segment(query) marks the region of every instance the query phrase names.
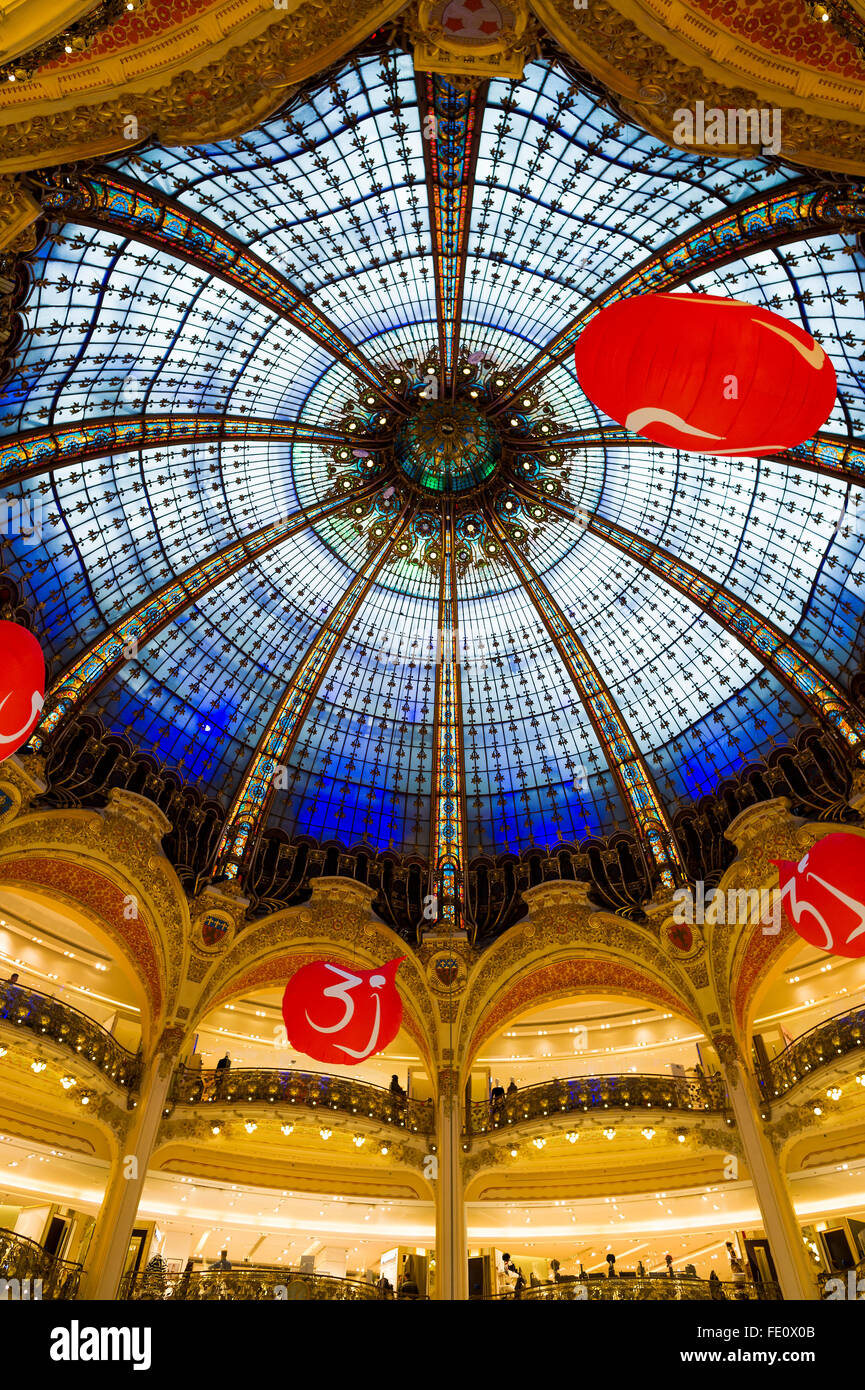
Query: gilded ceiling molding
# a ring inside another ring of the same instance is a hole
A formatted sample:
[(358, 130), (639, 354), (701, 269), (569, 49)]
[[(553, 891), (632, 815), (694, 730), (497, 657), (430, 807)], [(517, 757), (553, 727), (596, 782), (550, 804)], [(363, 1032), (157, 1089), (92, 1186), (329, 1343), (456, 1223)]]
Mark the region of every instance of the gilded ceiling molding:
[(523, 892), (531, 915), (498, 938), (474, 964), (463, 992), (458, 1048), (461, 1056), (468, 1056), (469, 1033), (477, 1034), (495, 998), (529, 973), (553, 958), (560, 959), (577, 954), (584, 960), (605, 962), (615, 969), (623, 962), (644, 972), (650, 983), (679, 990), (674, 1009), (694, 1019), (702, 1027), (700, 1007), (686, 971), (661, 948), (652, 927), (638, 925), (614, 914), (597, 910), (588, 900), (589, 884), (559, 881), (542, 884)]
[(594, 912), (577, 939), (566, 918), (557, 913), (541, 928), (535, 926), (512, 928), (491, 950), (467, 991), (458, 1047), (466, 1072), (484, 1041), (526, 1010), (573, 995), (602, 991), (628, 995), (673, 1011), (704, 1028), (689, 983), (654, 944), (648, 933), (611, 914)]
[[(694, 109), (698, 100), (708, 109), (779, 107), (782, 111), (781, 155), (794, 164), (855, 174), (865, 174), (865, 75), (848, 78), (809, 68), (725, 31), (716, 20), (699, 17), (680, 0), (590, 0), (585, 9), (575, 9), (572, 0), (531, 0), (534, 13), (565, 50), (620, 98), (621, 109), (664, 143), (672, 144), (676, 110)], [(754, 155), (754, 145), (690, 146), (697, 152), (723, 157)]]
[(133, 44), (127, 52), (83, 54), (36, 75), (34, 81), (0, 88), (0, 172), (33, 169), (129, 150), (137, 141), (153, 137), (167, 144), (204, 143), (233, 136), (251, 129), (283, 103), (290, 88), (335, 63), (404, 8), (405, 0), (288, 0), (288, 7), (278, 10), (270, 0), (221, 0), (191, 21)]
[(142, 1020), (145, 1049), (155, 1040), (172, 1011), (185, 970), (189, 916), (187, 900), (171, 865), (162, 851), (161, 840), (171, 827), (157, 807), (145, 798), (117, 788), (110, 790), (108, 804), (103, 810), (38, 810), (19, 816), (0, 832), (0, 881), (38, 893), (45, 892), (87, 917), (88, 921), (117, 944), (142, 988), (152, 1018)]
[(799, 823), (790, 815), (790, 802), (783, 797), (746, 808), (727, 828), (725, 835), (737, 848), (737, 857), (721, 877), (715, 902), (720, 898), (726, 907), (722, 915), (714, 906), (706, 913), (708, 920), (703, 929), (709, 948), (710, 973), (724, 1029), (735, 1028), (739, 1038), (743, 1037), (744, 1015), (742, 998), (751, 999), (774, 959), (788, 948), (787, 937), (796, 935), (782, 921), (780, 933), (773, 935), (764, 934), (761, 924), (726, 920), (732, 915), (738, 920), (738, 905), (734, 914), (726, 911), (730, 892), (767, 889), (777, 883), (777, 874), (768, 861), (776, 857), (787, 857), (798, 860), (808, 847), (808, 841), (801, 836)]

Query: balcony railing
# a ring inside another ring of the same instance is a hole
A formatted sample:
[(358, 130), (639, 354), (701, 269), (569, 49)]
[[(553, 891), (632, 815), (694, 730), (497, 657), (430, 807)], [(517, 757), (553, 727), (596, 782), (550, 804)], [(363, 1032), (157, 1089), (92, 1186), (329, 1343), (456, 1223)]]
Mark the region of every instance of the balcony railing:
[(770, 1062), (768, 1070), (757, 1075), (762, 1091), (771, 1099), (780, 1097), (808, 1075), (836, 1058), (853, 1052), (865, 1045), (865, 1006), (861, 1006), (835, 1016), (816, 1026), (796, 1039)]
[(433, 1133), (435, 1121), (433, 1102), (398, 1098), (384, 1088), (348, 1078), (289, 1070), (251, 1069), (197, 1071), (181, 1067), (175, 1075), (170, 1098), (177, 1104), (238, 1103), (265, 1103), (303, 1107), (312, 1110), (332, 1110), (368, 1118), (422, 1134)]
[[(6, 1229), (0, 1229), (0, 1279), (7, 1281), (19, 1280), (19, 1287), (7, 1290), (6, 1297), (23, 1298), (34, 1300), (70, 1300), (76, 1298), (82, 1269), (80, 1264), (59, 1259), (45, 1251), (42, 1246), (28, 1238)], [(27, 1281), (26, 1292), (20, 1286), (20, 1281)]]
[(55, 997), (7, 981), (0, 984), (0, 1019), (51, 1039), (91, 1062), (110, 1077), (116, 1084), (130, 1090), (136, 1087), (140, 1079), (141, 1059), (126, 1049), (96, 1021)]
[(613, 1076), (589, 1076), (549, 1081), (519, 1090), (497, 1105), (491, 1101), (472, 1102), (467, 1108), (467, 1133), (482, 1133), (550, 1115), (621, 1109), (670, 1111), (723, 1112), (726, 1108), (726, 1092), (722, 1078), (716, 1075), (703, 1080), (664, 1075), (640, 1075), (629, 1073)]
[(646, 1278), (617, 1277), (610, 1279), (601, 1276), (585, 1280), (569, 1280), (564, 1278), (558, 1283), (549, 1283), (525, 1287), (519, 1294), (515, 1292), (493, 1295), (495, 1299), (520, 1301), (544, 1299), (579, 1301), (780, 1301), (781, 1295), (778, 1284), (766, 1282), (737, 1282), (706, 1280), (693, 1277), (660, 1275)]
[(122, 1046), (102, 1025), (53, 995), (40, 994), (39, 990), (28, 990), (20, 984), (10, 984), (7, 979), (0, 987), (0, 1018), (20, 1029), (29, 1029), (39, 1037), (48, 1037), (91, 1062), (126, 1090), (134, 1090), (140, 1078), (140, 1058)]
[(376, 1285), (357, 1280), (281, 1268), (248, 1266), (226, 1270), (188, 1271), (174, 1273), (153, 1271), (125, 1275), (122, 1281), (119, 1298), (132, 1301), (203, 1301), (224, 1300), (257, 1301), (334, 1300), (343, 1301), (380, 1300), (381, 1296)]

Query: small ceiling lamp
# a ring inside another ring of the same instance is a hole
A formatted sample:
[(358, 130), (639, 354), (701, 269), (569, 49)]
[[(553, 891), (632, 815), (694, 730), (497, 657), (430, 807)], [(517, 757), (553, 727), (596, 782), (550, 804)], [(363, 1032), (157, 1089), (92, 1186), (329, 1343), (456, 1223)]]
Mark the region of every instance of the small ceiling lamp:
[(253, 1121), (249, 1120), (245, 1122), (244, 1127), (247, 1133), (251, 1134), (257, 1130), (257, 1123)]

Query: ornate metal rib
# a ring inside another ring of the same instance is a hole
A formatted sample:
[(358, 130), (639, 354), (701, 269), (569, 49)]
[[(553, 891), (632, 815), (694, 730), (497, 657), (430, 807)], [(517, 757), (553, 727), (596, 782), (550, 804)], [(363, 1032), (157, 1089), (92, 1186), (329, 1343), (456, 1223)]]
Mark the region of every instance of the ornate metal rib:
[(436, 287), (438, 332), (443, 394), (453, 395), (457, 360), (475, 165), (477, 160), (486, 83), (471, 91), (459, 91), (440, 75), (425, 74), (418, 81), (418, 101), (421, 118), (425, 125), (431, 116), (435, 120), (436, 136), (423, 140), (432, 231)]
[(562, 611), (527, 559), (513, 547), (507, 533), (492, 508), (486, 508), (487, 522), (503, 549), (555, 645), (595, 731), (638, 838), (645, 846), (664, 886), (671, 887), (684, 877), (684, 865), (666, 809), (636, 742), (602, 677)]
[[(55, 731), (59, 723), (84, 704), (118, 667), (188, 607), (202, 598), (217, 585), (273, 548), (345, 507), (346, 498), (339, 497), (290, 514), (285, 518), (260, 528), (247, 537), (236, 540), (166, 584), (118, 621), (74, 662), (48, 692), (42, 719), (30, 742), (30, 747), (39, 748), (46, 737)], [(374, 482), (350, 495), (352, 500), (371, 495), (380, 484)]]
[(643, 540), (622, 526), (592, 512), (580, 511), (562, 502), (547, 503), (559, 513), (579, 520), (590, 532), (602, 538), (658, 576), (693, 602), (751, 653), (855, 753), (859, 762), (865, 764), (865, 724), (853, 705), (827, 674), (788, 636), (721, 584), (707, 578), (696, 569), (657, 545)]
[(310, 303), (286, 278), (269, 267), (266, 261), (204, 218), (194, 214), (177, 201), (156, 194), (134, 181), (104, 170), (96, 174), (79, 176), (76, 181), (47, 187), (42, 203), (48, 215), (63, 216), (87, 225), (115, 228), (167, 253), (197, 265), (218, 276), (278, 314), (320, 344), (381, 394), (392, 408), (404, 413), (406, 405), (393, 394), (384, 376), (337, 327)]
[(709, 268), (728, 264), (758, 249), (820, 234), (865, 220), (865, 191), (852, 187), (826, 189), (799, 182), (776, 190), (768, 197), (760, 195), (678, 237), (617, 282), (584, 309), (574, 321), (556, 335), (513, 381), (506, 395), (497, 403), (496, 411), (507, 409), (519, 392), (533, 388), (550, 369), (568, 356), (587, 323), (602, 309), (630, 295), (672, 290)]
[(126, 419), (106, 416), (71, 426), (31, 430), (0, 442), (0, 484), (5, 484), (67, 466), (121, 452), (203, 441), (273, 440), (291, 444), (297, 442), (328, 445), (344, 443), (344, 435), (337, 431), (312, 428), (293, 422), (218, 415), (179, 414), (171, 415), (139, 416)]
[(435, 874), (439, 921), (449, 931), (461, 929), (465, 921), (465, 893), (466, 795), (463, 771), (464, 761), (459, 662), (458, 601), (456, 577), (454, 514), (443, 505), (441, 517), (441, 558), (438, 621), (439, 643), (434, 710), (434, 733), (430, 852), (430, 865)]
[(412, 507), (409, 503), (348, 587), (302, 658), (260, 738), (247, 771), (231, 805), (217, 852), (217, 870), (234, 879), (252, 863), (276, 788), (275, 778), (291, 752), (320, 685), (360, 606), (393, 551), (393, 547), (410, 519)]
[[(860, 486), (865, 486), (865, 444), (857, 440), (822, 432), (801, 444), (777, 454), (764, 456), (768, 462), (775, 462)], [(611, 446), (616, 447), (653, 447), (650, 441), (621, 427), (612, 426), (563, 432), (540, 440), (532, 439), (520, 443), (520, 451), (526, 453), (544, 453), (552, 447), (567, 449)], [(676, 446), (656, 446), (672, 449)]]

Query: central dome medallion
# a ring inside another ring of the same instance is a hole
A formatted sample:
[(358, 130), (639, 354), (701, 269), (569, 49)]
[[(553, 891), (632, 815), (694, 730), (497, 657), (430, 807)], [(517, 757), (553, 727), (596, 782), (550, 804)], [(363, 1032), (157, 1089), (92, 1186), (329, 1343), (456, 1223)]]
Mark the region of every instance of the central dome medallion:
[(429, 492), (440, 495), (465, 492), (485, 482), (496, 471), (501, 453), (501, 440), (495, 428), (473, 405), (460, 400), (453, 402), (437, 402), (424, 407), (402, 425), (394, 440), (394, 457), (397, 464), (411, 482)]

